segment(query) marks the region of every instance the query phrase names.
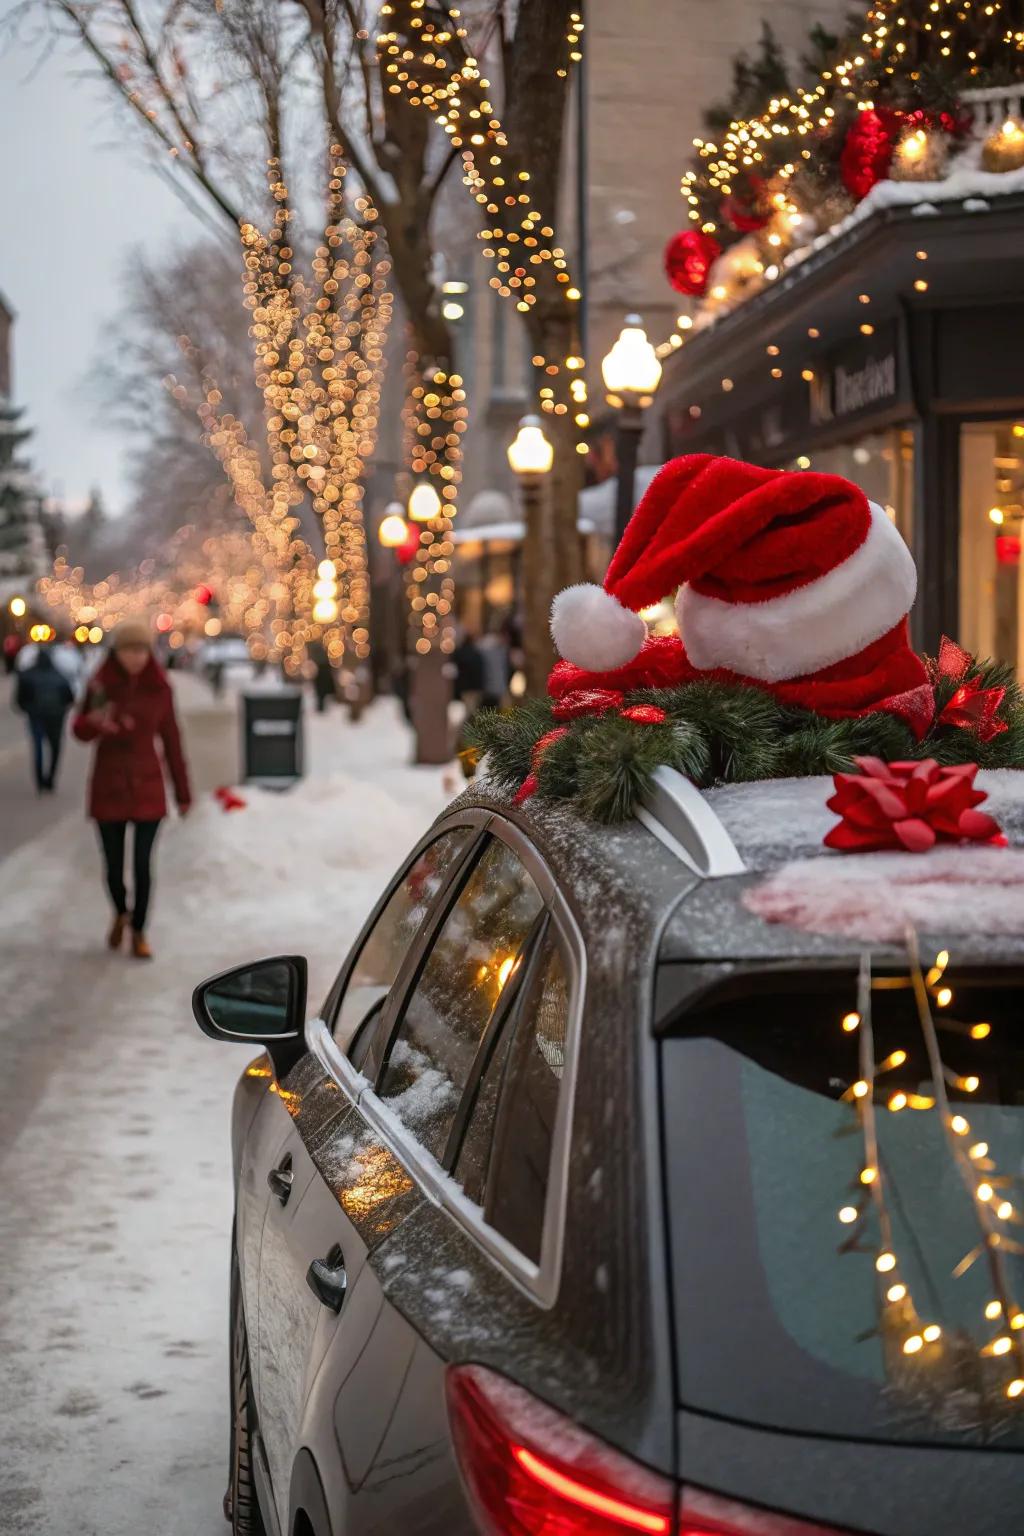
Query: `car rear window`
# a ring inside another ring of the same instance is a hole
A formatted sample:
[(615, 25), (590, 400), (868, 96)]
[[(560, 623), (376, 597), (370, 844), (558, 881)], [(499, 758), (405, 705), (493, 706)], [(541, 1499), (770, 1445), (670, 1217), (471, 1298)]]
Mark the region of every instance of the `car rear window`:
[(856, 973), (753, 974), (676, 1011), (661, 1027), (663, 1122), (681, 1403), (690, 1408), (778, 1429), (883, 1440), (1024, 1446), (1024, 1038), (1022, 976), (1009, 973), (957, 973), (941, 953), (928, 975), (929, 1006), (923, 1020), (908, 974), (877, 975), (859, 998)]

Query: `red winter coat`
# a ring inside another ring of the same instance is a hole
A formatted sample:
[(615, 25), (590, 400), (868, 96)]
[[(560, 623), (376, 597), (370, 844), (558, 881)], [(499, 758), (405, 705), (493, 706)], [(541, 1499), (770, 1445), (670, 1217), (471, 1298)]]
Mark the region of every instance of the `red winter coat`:
[[(169, 682), (153, 656), (139, 675), (130, 676), (113, 653), (89, 683), (82, 706), (72, 722), (73, 733), (82, 742), (98, 741), (90, 783), (88, 814), (96, 820), (152, 821), (166, 816), (164, 766), (170, 773), (179, 807), (187, 807), (191, 798), (188, 776)], [(163, 746), (162, 760), (155, 744), (158, 735)]]

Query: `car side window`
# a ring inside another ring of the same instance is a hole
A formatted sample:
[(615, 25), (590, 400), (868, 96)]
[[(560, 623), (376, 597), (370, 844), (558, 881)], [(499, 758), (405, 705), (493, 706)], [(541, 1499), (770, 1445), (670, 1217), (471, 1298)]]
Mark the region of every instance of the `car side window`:
[[(555, 1125), (565, 1064), (570, 1002), (570, 991), (564, 957), (554, 933), (550, 930), (515, 1010), (515, 1030), (504, 1069), (485, 1184), (484, 1219), (526, 1257), (539, 1264)], [(485, 1114), (488, 1108), (482, 1094), (478, 1107)], [(472, 1147), (469, 1135), (463, 1147)]]
[(351, 971), (332, 1026), (334, 1035), (342, 1046), (352, 1045), (351, 1057), (358, 1067), (366, 1053), (372, 1033), (371, 1014), (379, 1014), (396, 979), (402, 963), (435, 898), (470, 841), (477, 835), (473, 827), (457, 827), (445, 832), (421, 851), (399, 882), (364, 941)]
[(487, 1024), (519, 960), (522, 947), (544, 903), (534, 881), (512, 849), (494, 839), (486, 847), (432, 945), (420, 975), (409, 996), (379, 1091), (380, 1097), (430, 1153), (440, 1161)]

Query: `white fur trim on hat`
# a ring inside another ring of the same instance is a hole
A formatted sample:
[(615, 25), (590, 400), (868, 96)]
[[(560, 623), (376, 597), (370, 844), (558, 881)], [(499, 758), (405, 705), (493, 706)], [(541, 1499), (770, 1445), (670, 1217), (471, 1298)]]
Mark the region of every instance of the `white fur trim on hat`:
[(603, 588), (593, 584), (579, 584), (563, 589), (554, 599), (551, 612), (551, 630), (557, 650), (563, 658), (588, 671), (601, 672), (613, 670), (625, 665), (635, 657), (642, 647), (647, 633), (644, 621)]
[(819, 578), (795, 590), (760, 603), (732, 603), (694, 592), (687, 584), (680, 588), (676, 600), (677, 621), (690, 662), (703, 671), (719, 667), (766, 682), (779, 682), (813, 673), (852, 657), (895, 626), (907, 614), (916, 596), (917, 574), (913, 559), (904, 541), (882, 508), (870, 502), (871, 520), (866, 539), (849, 557)]

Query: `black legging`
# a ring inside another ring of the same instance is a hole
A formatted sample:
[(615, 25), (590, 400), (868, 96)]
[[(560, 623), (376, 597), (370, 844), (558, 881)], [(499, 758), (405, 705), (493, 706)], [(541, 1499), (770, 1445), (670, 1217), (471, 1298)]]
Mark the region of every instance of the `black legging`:
[[(134, 821), (133, 869), (134, 897), (132, 912), (132, 929), (140, 933), (144, 930), (151, 891), (151, 854), (160, 824), (159, 820)], [(97, 821), (104, 857), (106, 881), (111, 898), (118, 913), (123, 915), (128, 912), (124, 876), (124, 858), (127, 821), (105, 821)]]

